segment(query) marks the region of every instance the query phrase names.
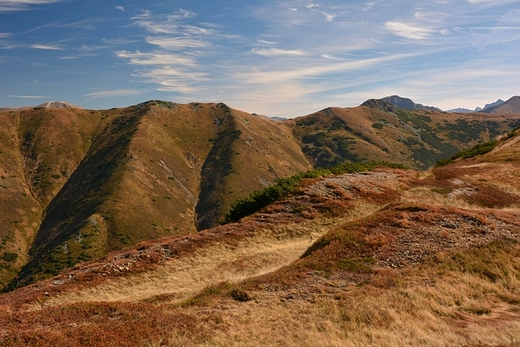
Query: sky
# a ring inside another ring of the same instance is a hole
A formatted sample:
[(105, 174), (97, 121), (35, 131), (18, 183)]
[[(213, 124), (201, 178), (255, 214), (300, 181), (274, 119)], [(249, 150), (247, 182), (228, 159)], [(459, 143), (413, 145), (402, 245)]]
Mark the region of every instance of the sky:
[(0, 0), (0, 107), (34, 106), (52, 100), (63, 100), (87, 109), (103, 109), (129, 106), (153, 99), (182, 103), (197, 102), (223, 102), (231, 107), (252, 113), (291, 118), (306, 115), (328, 107), (354, 107), (371, 98), (399, 95), (425, 105), (435, 106), (445, 110), (460, 107), (472, 109), (500, 99), (506, 100), (520, 92), (520, 0), (435, 0), (431, 1), (387, 0), (360, 1), (320, 0), (309, 1), (167, 0), (150, 1), (122, 0)]

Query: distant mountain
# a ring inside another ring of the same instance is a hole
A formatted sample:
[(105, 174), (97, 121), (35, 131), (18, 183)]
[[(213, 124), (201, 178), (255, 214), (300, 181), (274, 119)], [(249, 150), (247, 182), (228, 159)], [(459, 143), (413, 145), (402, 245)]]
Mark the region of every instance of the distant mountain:
[(418, 104), (414, 102), (410, 99), (401, 97), (396, 95), (391, 95), (393, 96), (389, 96), (382, 99), (381, 100), (385, 101), (399, 108), (407, 110), (423, 110), (436, 111), (440, 111), (440, 109), (436, 107), (429, 106), (425, 106), (421, 104)]
[(48, 101), (50, 102), (46, 102), (35, 107), (38, 108), (56, 108), (75, 109), (81, 109), (81, 107), (80, 107), (64, 101)]
[(472, 110), (464, 108), (457, 108), (448, 110), (445, 112), (456, 113), (468, 113), (477, 112), (483, 109), (480, 108), (480, 107), (475, 110)]
[(483, 107), (477, 107), (473, 110), (465, 108), (458, 108), (447, 110), (447, 112), (458, 113), (467, 113), (480, 112), (489, 109), (489, 108), (498, 106), (504, 103), (504, 101), (500, 99), (497, 100), (497, 101), (487, 104), (482, 108)]
[(495, 105), (485, 108), (482, 112), (486, 113), (501, 114), (520, 114), (520, 96), (513, 96), (513, 97), (506, 101), (501, 103), (495, 103)]
[(477, 107), (476, 111), (483, 111), (488, 109), (492, 107), (496, 107), (501, 105), (505, 102), (501, 99), (498, 99), (498, 100), (492, 103), (486, 104), (483, 108), (479, 108)]

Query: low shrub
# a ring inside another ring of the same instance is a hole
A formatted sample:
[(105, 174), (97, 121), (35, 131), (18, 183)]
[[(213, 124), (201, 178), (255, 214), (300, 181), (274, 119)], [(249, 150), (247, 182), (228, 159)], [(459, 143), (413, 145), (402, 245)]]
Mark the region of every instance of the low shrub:
[(9, 252), (5, 252), (2, 257), (3, 260), (7, 262), (13, 262), (17, 260), (18, 258), (18, 254), (16, 253)]
[(272, 203), (280, 199), (288, 196), (296, 192), (300, 188), (301, 182), (306, 179), (326, 176), (331, 174), (338, 175), (349, 173), (363, 172), (373, 170), (378, 167), (384, 167), (404, 169), (405, 165), (385, 162), (376, 162), (356, 163), (346, 162), (336, 166), (311, 170), (297, 174), (291, 177), (279, 179), (274, 185), (261, 190), (254, 191), (249, 197), (237, 201), (232, 204), (230, 210), (225, 216), (221, 224), (225, 224), (238, 221), (244, 217), (252, 214)]

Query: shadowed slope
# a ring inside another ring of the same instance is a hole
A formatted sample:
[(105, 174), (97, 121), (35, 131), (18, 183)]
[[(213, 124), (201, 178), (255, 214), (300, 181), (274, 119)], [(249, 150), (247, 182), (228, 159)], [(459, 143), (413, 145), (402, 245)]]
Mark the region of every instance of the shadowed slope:
[[(59, 192), (44, 211), (42, 221), (29, 252), (31, 259), (12, 283), (13, 286), (20, 286), (39, 278), (39, 275), (32, 276), (32, 274), (51, 273), (56, 273), (65, 266), (74, 264), (77, 260), (78, 254), (68, 251), (61, 252), (67, 254), (61, 259), (50, 259), (57, 246), (66, 241), (78, 231), (96, 211), (106, 197), (117, 183), (116, 170), (126, 156), (131, 137), (136, 130), (143, 113), (137, 110), (135, 113), (125, 114), (110, 121), (99, 134), (95, 134), (92, 144), (85, 157)], [(106, 239), (106, 235), (99, 235), (99, 237)], [(103, 251), (99, 249), (95, 252)]]

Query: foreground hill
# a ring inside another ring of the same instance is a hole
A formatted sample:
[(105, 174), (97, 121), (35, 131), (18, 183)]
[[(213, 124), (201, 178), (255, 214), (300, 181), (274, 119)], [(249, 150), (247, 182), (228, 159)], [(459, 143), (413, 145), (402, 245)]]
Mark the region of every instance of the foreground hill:
[(302, 180), (299, 191), (236, 223), (222, 226), (191, 235), (144, 242), (135, 247), (116, 252), (96, 261), (78, 265), (56, 277), (0, 296), (0, 306), (5, 314), (0, 317), (0, 343), (4, 346), (46, 346), (63, 345), (118, 346), (233, 346), (256, 345), (313, 346), (515, 346), (515, 337), (520, 335), (518, 280), (520, 273), (520, 184), (517, 176), (520, 169), (520, 135), (517, 130), (501, 140), (454, 157), (451, 163), (426, 172), (381, 168), (372, 171)]
[(2, 192), (0, 196), (0, 285), (12, 280), (9, 289), (56, 275), (63, 269), (80, 262), (98, 258), (107, 253), (142, 241), (166, 236), (185, 235), (216, 226), (235, 201), (282, 178), (313, 168), (338, 164), (347, 161), (381, 160), (401, 163), (413, 168), (426, 169), (436, 161), (482, 141), (487, 141), (520, 125), (520, 115), (452, 114), (434, 111), (406, 111), (380, 100), (370, 100), (357, 108), (328, 108), (310, 115), (281, 122), (233, 109), (222, 103), (202, 103), (181, 104), (151, 101), (121, 109), (99, 110), (82, 110), (64, 102), (42, 104), (38, 107), (0, 112), (0, 188)]

